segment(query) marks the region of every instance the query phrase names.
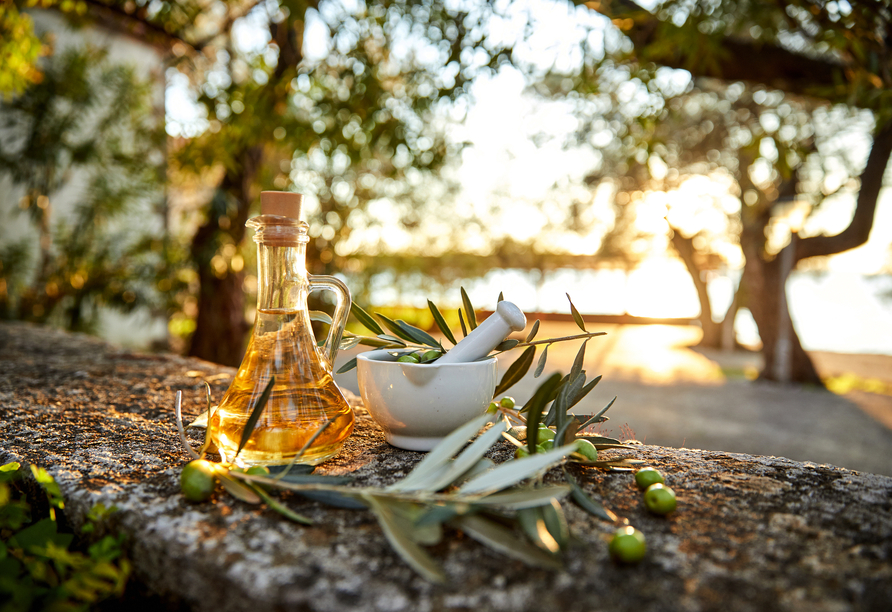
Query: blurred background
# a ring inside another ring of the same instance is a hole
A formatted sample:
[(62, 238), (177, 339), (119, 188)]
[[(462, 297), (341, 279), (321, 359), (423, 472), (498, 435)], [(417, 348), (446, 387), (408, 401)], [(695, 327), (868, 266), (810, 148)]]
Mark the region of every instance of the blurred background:
[[(593, 328), (609, 332), (589, 342), (587, 369), (605, 378), (581, 412), (597, 411), (616, 394), (611, 433), (659, 444), (788, 456), (892, 475), (892, 198), (887, 167), (892, 147), (892, 11), (881, 3), (690, 0), (650, 1), (316, 0), (3, 0), (0, 4), (0, 317), (95, 333), (125, 347), (171, 351), (238, 366), (253, 320), (257, 286), (254, 246), (243, 224), (258, 211), (260, 190), (300, 191), (310, 231), (308, 269), (344, 279), (360, 304), (430, 328), (429, 297), (456, 321), (462, 285), (480, 310), (494, 309), (499, 291), (544, 325), (539, 338), (573, 333), (566, 292)], [(547, 368), (568, 371), (577, 347), (554, 347)], [(536, 383), (530, 374), (512, 394), (531, 393)], [(355, 374), (338, 380), (355, 391)]]

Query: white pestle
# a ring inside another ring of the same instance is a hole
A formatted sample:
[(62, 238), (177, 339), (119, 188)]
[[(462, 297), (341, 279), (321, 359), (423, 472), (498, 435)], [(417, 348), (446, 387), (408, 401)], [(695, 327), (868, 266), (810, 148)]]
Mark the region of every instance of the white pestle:
[(515, 304), (502, 300), (498, 305), (496, 311), (481, 323), (453, 348), (433, 364), (463, 363), (472, 362), (486, 356), (508, 336), (513, 331), (522, 331), (526, 325), (526, 319), (524, 314)]

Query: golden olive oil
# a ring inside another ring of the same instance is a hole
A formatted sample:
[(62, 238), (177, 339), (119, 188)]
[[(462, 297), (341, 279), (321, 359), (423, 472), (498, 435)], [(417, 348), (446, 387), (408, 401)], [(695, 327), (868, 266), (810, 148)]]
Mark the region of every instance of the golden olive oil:
[(353, 429), (354, 419), (353, 413), (337, 386), (312, 333), (307, 310), (258, 310), (254, 332), (236, 377), (208, 424), (212, 439), (222, 454), (230, 460), (236, 454), (245, 424), (272, 376), (277, 380), (248, 442), (238, 456), (246, 464), (280, 465), (290, 463), (295, 455), (327, 420), (333, 421), (304, 453), (297, 462), (315, 465), (335, 455)]

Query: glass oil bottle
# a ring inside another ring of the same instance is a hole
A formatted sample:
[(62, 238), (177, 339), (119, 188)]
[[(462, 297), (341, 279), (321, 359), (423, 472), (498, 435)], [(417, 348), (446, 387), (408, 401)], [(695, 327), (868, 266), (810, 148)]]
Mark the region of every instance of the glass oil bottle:
[[(297, 462), (315, 465), (335, 455), (353, 430), (354, 414), (332, 377), (332, 368), (349, 311), (351, 298), (347, 287), (335, 277), (308, 275), (306, 269), (307, 224), (299, 220), (301, 195), (289, 192), (262, 192), (261, 197), (261, 215), (248, 221), (247, 226), (255, 230), (254, 240), (258, 245), (258, 304), (255, 324), (245, 355), (235, 378), (209, 423), (210, 436), (225, 460), (231, 460), (236, 453), (246, 423), (268, 383), (275, 375), (275, 384), (250, 438), (237, 458), (245, 464), (281, 465), (289, 463), (320, 428), (331, 421), (324, 431), (305, 450)], [(314, 290), (331, 290), (338, 298), (326, 342), (320, 348), (311, 327), (307, 297)]]

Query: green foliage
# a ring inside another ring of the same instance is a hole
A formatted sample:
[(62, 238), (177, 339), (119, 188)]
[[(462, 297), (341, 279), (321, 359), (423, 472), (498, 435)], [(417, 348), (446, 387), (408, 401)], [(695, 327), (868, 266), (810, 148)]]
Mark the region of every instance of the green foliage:
[(104, 599), (122, 594), (131, 570), (130, 563), (122, 554), (123, 536), (100, 535), (102, 524), (114, 510), (97, 504), (88, 514), (81, 532), (94, 538), (83, 546), (73, 547), (74, 535), (60, 530), (54, 512), (64, 506), (58, 486), (45, 469), (32, 466), (30, 471), (46, 495), (51, 510), (49, 517), (40, 518), (34, 514), (25, 483), (29, 475), (17, 462), (0, 466), (0, 605), (4, 611), (19, 612), (45, 610), (87, 610)]
[[(3, 248), (0, 275), (0, 313), (2, 317), (61, 323), (71, 329), (90, 328), (99, 305), (130, 311), (137, 306), (159, 304), (152, 284), (173, 288), (174, 281), (169, 279), (171, 253), (160, 233), (160, 220), (154, 233), (149, 228), (160, 191), (163, 135), (152, 115), (152, 86), (138, 79), (131, 68), (108, 63), (106, 51), (89, 47), (68, 50), (47, 60), (41, 80), (18, 95), (0, 103), (0, 115), (6, 136), (0, 144), (0, 169), (24, 194), (17, 208), (8, 214), (26, 214), (37, 233), (37, 240), (13, 242)], [(61, 217), (54, 209), (54, 198), (77, 171), (85, 185), (76, 196), (73, 214)]]
[(41, 43), (34, 33), (32, 19), (26, 14), (20, 13), (14, 3), (4, 1), (0, 6), (0, 99), (20, 93), (33, 83), (39, 82), (41, 75), (35, 64), (42, 51)]

